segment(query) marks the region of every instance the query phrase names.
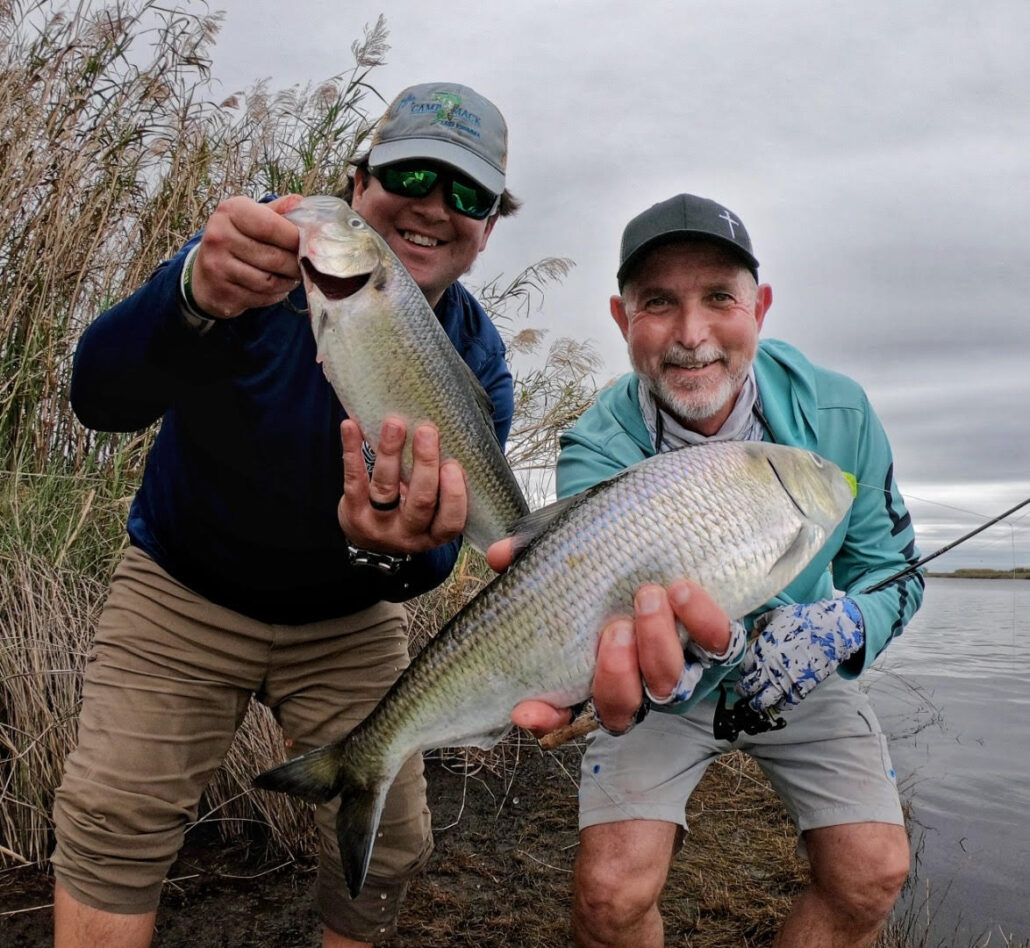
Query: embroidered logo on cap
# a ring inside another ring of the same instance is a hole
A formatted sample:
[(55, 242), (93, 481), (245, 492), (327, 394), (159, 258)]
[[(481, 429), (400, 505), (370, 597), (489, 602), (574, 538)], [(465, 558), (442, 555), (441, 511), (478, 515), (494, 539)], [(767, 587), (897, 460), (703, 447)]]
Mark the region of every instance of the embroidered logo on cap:
[(453, 122), (453, 111), (461, 105), (461, 100), (460, 96), (448, 93), (436, 93), (431, 97), (441, 103), (434, 120), (434, 124), (438, 122)]
[(736, 239), (735, 237), (734, 226), (741, 226), (740, 221), (734, 219), (730, 212), (724, 209), (723, 213), (719, 215), (720, 219), (726, 220), (729, 227), (731, 238)]

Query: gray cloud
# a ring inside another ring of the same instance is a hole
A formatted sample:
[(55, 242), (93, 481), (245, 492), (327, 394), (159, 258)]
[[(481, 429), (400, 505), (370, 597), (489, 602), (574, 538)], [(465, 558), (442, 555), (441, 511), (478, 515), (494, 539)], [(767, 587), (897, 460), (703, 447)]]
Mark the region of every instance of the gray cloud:
[[(1026, 366), (1030, 345), (1030, 167), (1030, 67), (1025, 52), (1030, 6), (1023, 1), (876, 0), (849, 11), (813, 0), (623, 3), (618, 0), (532, 0), (489, 7), (463, 0), (438, 5), (387, 0), (342, 19), (337, 5), (315, 0), (292, 4), (285, 37), (280, 4), (267, 0), (223, 0), (228, 20), (216, 50), (215, 74), (225, 87), (238, 88), (267, 75), (277, 87), (322, 78), (347, 67), (350, 44), (382, 9), (391, 30), (389, 64), (371, 77), (387, 98), (408, 82), (456, 77), (493, 97), (508, 117), (511, 138), (510, 185), (526, 202), (520, 217), (499, 226), (471, 281), (514, 272), (545, 255), (571, 256), (578, 264), (564, 285), (551, 290), (533, 321), (557, 334), (595, 339), (611, 376), (628, 368), (621, 337), (607, 314), (623, 223), (646, 206), (682, 189), (713, 196), (743, 216), (776, 299), (765, 332), (792, 341), (816, 360), (853, 376), (865, 386), (892, 439), (903, 489), (924, 499), (912, 504), (923, 548), (932, 549), (972, 526), (942, 504), (993, 515), (1030, 492), (1030, 382)], [(987, 543), (997, 561), (1030, 560), (1025, 527), (1015, 532), (1023, 546)]]

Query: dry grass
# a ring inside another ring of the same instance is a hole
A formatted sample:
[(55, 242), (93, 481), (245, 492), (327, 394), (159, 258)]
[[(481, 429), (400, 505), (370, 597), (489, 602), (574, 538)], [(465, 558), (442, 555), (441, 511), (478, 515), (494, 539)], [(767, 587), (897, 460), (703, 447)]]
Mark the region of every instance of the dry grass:
[[(388, 51), (382, 17), (352, 47), (352, 69), (316, 84), (274, 91), (265, 84), (214, 101), (206, 81), (220, 16), (146, 0), (64, 4), (45, 0), (0, 3), (0, 246), (0, 756), (0, 866), (38, 861), (49, 849), (49, 811), (64, 757), (73, 742), (82, 665), (112, 568), (124, 546), (124, 521), (153, 433), (111, 434), (88, 431), (76, 422), (67, 401), (72, 351), (81, 331), (101, 310), (143, 283), (156, 264), (200, 228), (219, 201), (232, 194), (329, 193), (343, 185), (351, 156), (364, 145), (382, 101), (368, 80)], [(282, 757), (282, 735), (266, 711), (254, 707), (206, 796), (206, 816), (229, 838), (260, 825), (272, 850), (290, 855), (311, 849), (309, 811), (289, 799), (250, 791), (252, 774)], [(585, 403), (592, 387), (589, 348), (577, 362), (566, 355), (575, 348), (562, 342), (561, 387), (548, 386), (549, 371), (535, 371), (517, 382), (522, 412), (550, 422), (522, 423), (512, 446), (525, 465), (546, 466), (558, 423)], [(517, 327), (539, 306), (545, 284), (567, 272), (565, 261), (541, 261), (509, 281), (496, 280), (481, 293), (516, 352), (534, 353), (543, 336)], [(489, 572), (480, 557), (468, 555), (447, 585), (410, 606), (416, 649), (483, 583)]]
[[(471, 755), (445, 753), (430, 759), (437, 851), (426, 873), (413, 883), (393, 948), (413, 948), (420, 945), (562, 948), (568, 944), (572, 869), (575, 858), (579, 747), (567, 745), (550, 754), (524, 738), (507, 742), (504, 759), (483, 760)], [(771, 944), (793, 900), (807, 882), (809, 868), (796, 852), (796, 831), (762, 772), (750, 757), (734, 752), (715, 761), (692, 796), (688, 814), (691, 830), (673, 861), (661, 906), (667, 945), (700, 948), (762, 948)], [(920, 912), (891, 922), (878, 941), (877, 948), (974, 948), (970, 943), (930, 937), (930, 919)], [(997, 932), (988, 943), (1023, 948), (1028, 944)]]
[[(75, 421), (67, 401), (71, 354), (81, 329), (102, 309), (143, 282), (156, 264), (200, 228), (219, 201), (230, 194), (335, 190), (345, 179), (348, 160), (373, 126), (364, 109), (368, 74), (385, 55), (386, 26), (379, 20), (353, 48), (354, 68), (317, 85), (271, 92), (265, 85), (214, 103), (208, 96), (207, 75), (220, 17), (145, 0), (108, 3), (0, 3), (0, 177), (6, 183), (0, 206), (0, 707), (0, 865), (39, 861), (49, 850), (51, 801), (65, 755), (74, 741), (82, 667), (111, 570), (124, 544), (124, 519), (153, 432), (119, 435), (88, 432)], [(249, 793), (254, 765), (280, 758), (283, 740), (269, 717), (255, 710), (209, 792), (209, 820), (220, 819), (227, 835), (257, 821), (267, 826), (273, 846), (292, 852), (310, 845), (309, 814), (293, 802)]]
[[(126, 438), (87, 432), (76, 423), (66, 404), (70, 352), (82, 328), (98, 311), (142, 284), (157, 263), (197, 231), (220, 200), (237, 192), (259, 196), (274, 190), (313, 193), (336, 190), (346, 178), (348, 160), (373, 125), (364, 110), (368, 72), (383, 60), (386, 31), (380, 20), (353, 49), (354, 68), (321, 84), (272, 92), (262, 85), (216, 102), (207, 99), (210, 54), (221, 16), (161, 5), (153, 0), (120, 0), (107, 6), (84, 1), (67, 13), (60, 4), (41, 1), (0, 5), (0, 178), (6, 183), (0, 213), (0, 462), (9, 469), (45, 470), (56, 459), (80, 472), (126, 448)], [(147, 444), (135, 444), (137, 462)]]
[(0, 739), (0, 839), (4, 839), (3, 856), (15, 863), (43, 862), (49, 855), (50, 815), (53, 790), (59, 781), (64, 758), (74, 745), (82, 675), (89, 646), (91, 623), (106, 592), (101, 582), (84, 580), (81, 576), (37, 558), (18, 561), (0, 559), (5, 578), (0, 587)]
[(317, 852), (317, 838), (312, 807), (286, 795), (255, 790), (251, 786), (254, 775), (283, 761), (284, 735), (268, 708), (253, 700), (245, 718), (223, 763), (206, 790), (198, 824), (217, 823), (220, 836), (224, 839), (248, 838), (262, 842), (278, 859), (297, 859), (311, 856)]

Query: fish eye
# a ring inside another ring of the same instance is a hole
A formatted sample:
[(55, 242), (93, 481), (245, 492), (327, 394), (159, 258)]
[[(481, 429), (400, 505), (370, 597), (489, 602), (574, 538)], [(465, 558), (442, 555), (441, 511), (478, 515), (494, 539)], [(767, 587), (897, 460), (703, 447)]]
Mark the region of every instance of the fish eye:
[(817, 454), (813, 452), (810, 452), (810, 455), (818, 469), (822, 469), (824, 465), (823, 459)]
[(354, 217), (348, 219), (348, 226), (354, 229), (359, 229), (364, 226), (364, 222), (358, 218)]

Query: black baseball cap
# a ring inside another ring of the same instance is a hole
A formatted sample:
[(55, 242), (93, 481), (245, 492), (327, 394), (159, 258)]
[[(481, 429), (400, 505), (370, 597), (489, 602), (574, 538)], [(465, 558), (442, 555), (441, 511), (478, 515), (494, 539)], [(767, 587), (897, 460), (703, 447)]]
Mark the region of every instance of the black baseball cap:
[(617, 280), (621, 291), (630, 271), (646, 252), (658, 245), (680, 237), (696, 237), (720, 243), (735, 251), (757, 280), (758, 261), (753, 254), (750, 238), (741, 220), (728, 209), (712, 200), (689, 194), (680, 194), (672, 198), (654, 205), (631, 220), (623, 231)]

